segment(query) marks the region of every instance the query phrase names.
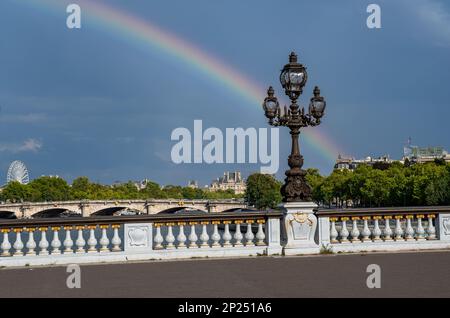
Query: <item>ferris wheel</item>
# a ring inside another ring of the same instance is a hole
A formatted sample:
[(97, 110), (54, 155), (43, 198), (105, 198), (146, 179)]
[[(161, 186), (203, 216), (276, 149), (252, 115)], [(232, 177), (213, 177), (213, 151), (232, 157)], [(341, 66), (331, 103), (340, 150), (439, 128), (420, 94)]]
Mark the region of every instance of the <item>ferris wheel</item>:
[(14, 181), (17, 181), (22, 184), (28, 184), (29, 182), (29, 177), (28, 170), (24, 163), (21, 161), (16, 161), (18, 160), (14, 161), (13, 161), (9, 167), (7, 174), (7, 183)]

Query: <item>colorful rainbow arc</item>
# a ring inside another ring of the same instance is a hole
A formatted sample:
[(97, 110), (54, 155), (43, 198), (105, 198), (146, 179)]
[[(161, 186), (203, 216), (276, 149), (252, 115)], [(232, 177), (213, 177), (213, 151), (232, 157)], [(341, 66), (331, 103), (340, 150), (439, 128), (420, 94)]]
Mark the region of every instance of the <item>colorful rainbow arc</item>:
[[(82, 7), (82, 13), (94, 17), (97, 26), (117, 36), (121, 36), (125, 39), (134, 42), (138, 45), (148, 45), (152, 48), (158, 49), (162, 52), (168, 53), (189, 64), (197, 70), (202, 72), (228, 88), (231, 92), (243, 96), (250, 102), (260, 107), (266, 91), (250, 80), (244, 75), (210, 55), (200, 49), (151, 23), (140, 18), (98, 1), (77, 0), (76, 3)], [(304, 140), (330, 162), (334, 162), (338, 154), (342, 152), (331, 139), (318, 129), (312, 129), (306, 131)], [(38, 8), (46, 8), (60, 12), (66, 12), (61, 0), (32, 0), (28, 3), (34, 4)]]

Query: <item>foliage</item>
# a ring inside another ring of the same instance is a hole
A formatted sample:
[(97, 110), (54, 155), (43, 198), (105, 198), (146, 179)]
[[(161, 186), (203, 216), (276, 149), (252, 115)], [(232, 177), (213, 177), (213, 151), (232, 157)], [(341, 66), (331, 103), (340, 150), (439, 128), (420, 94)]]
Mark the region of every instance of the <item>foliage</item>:
[[(317, 169), (308, 169), (306, 178), (312, 189), (313, 200), (324, 206), (336, 206), (340, 207), (351, 206), (370, 207), (395, 206), (450, 205), (450, 165), (438, 160), (434, 162), (423, 164), (404, 164), (396, 163), (374, 167), (366, 165), (361, 165), (353, 171), (345, 170), (335, 170), (328, 176), (321, 176)], [(11, 182), (3, 188), (0, 194), (0, 201), (7, 202), (23, 202), (79, 200), (150, 199), (224, 199), (241, 198), (245, 196), (235, 194), (232, 190), (212, 192), (206, 190), (170, 185), (162, 187), (158, 184), (151, 181), (147, 182), (144, 188), (140, 189), (132, 182), (123, 183), (110, 186), (92, 182), (86, 177), (77, 177), (70, 186), (64, 179), (56, 177), (40, 177), (25, 185), (15, 182)], [(259, 209), (272, 208), (276, 207), (281, 201), (280, 188), (282, 184), (272, 176), (264, 174), (254, 173), (248, 179), (245, 197), (248, 203)]]
[(151, 199), (225, 199), (242, 198), (244, 195), (237, 195), (232, 190), (212, 192), (206, 190), (170, 185), (163, 187), (153, 181), (148, 181), (143, 189), (140, 189), (131, 181), (110, 186), (92, 182), (86, 177), (79, 177), (73, 180), (70, 186), (64, 179), (57, 177), (46, 177), (38, 178), (26, 185), (21, 184), (18, 182), (11, 182), (4, 187), (0, 194), (0, 201), (5, 202), (28, 202), (51, 201), (82, 200), (90, 200)]
[(32, 195), (30, 189), (25, 185), (24, 185), (17, 181), (13, 181), (9, 183), (7, 187), (5, 187), (1, 193), (1, 196), (7, 198), (12, 201), (15, 202), (27, 201), (31, 201), (32, 197)]
[(389, 206), (397, 206), (450, 205), (450, 164), (444, 164), (440, 161), (430, 163), (407, 165), (397, 163), (375, 167), (365, 165), (361, 165), (353, 171), (346, 170), (342, 171), (338, 170), (333, 171), (328, 177), (322, 177), (314, 170), (309, 169), (308, 181), (313, 189), (313, 198), (316, 202), (326, 206), (334, 205), (339, 207), (348, 206), (374, 207)]
[(71, 199), (70, 187), (64, 179), (56, 177), (51, 177), (45, 176), (36, 179), (32, 181), (24, 187), (27, 187), (31, 193), (31, 201), (63, 201)]
[(247, 187), (245, 195), (246, 200), (249, 205), (254, 206), (258, 209), (275, 208), (281, 201), (281, 195), (280, 193), (281, 183), (272, 176), (267, 174), (255, 173), (248, 177), (247, 182)]

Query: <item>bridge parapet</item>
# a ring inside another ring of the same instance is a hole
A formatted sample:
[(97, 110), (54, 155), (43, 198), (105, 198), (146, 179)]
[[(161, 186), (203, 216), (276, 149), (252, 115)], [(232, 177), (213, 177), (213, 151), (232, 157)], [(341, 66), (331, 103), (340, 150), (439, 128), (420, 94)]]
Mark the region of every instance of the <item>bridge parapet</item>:
[(450, 248), (450, 207), (423, 207), (366, 209), (314, 210), (314, 203), (289, 203), (284, 205), (285, 211), (203, 213), (185, 212), (177, 214), (168, 214), (125, 216), (105, 216), (12, 220), (0, 220), (0, 266), (12, 266), (107, 262), (133, 260), (166, 259), (267, 255), (318, 254), (322, 252), (358, 252), (439, 249)]
[(319, 227), (319, 241), (322, 247), (335, 252), (382, 251), (412, 250), (450, 248), (450, 206), (441, 207), (412, 207), (390, 208), (347, 209), (327, 210), (321, 210), (317, 212)]
[(16, 220), (7, 220), (0, 222), (0, 230), (2, 234), (0, 248), (1, 253), (0, 266), (50, 265), (55, 264), (108, 262), (150, 259), (174, 259), (181, 258), (247, 256), (281, 254), (281, 248), (279, 232), (281, 212), (269, 212), (227, 213), (188, 213), (161, 215), (151, 215), (81, 218), (83, 217)]

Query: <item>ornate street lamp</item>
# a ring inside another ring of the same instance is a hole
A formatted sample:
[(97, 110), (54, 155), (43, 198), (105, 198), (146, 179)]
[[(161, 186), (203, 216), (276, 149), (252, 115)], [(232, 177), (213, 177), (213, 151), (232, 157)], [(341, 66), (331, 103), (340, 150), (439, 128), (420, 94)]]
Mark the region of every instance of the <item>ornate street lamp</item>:
[(267, 92), (268, 95), (263, 102), (263, 106), (266, 116), (269, 120), (269, 124), (273, 126), (286, 126), (290, 129), (290, 133), (292, 137), (292, 149), (287, 161), (290, 169), (285, 172), (286, 176), (285, 183), (280, 190), (283, 197), (283, 202), (292, 202), (311, 201), (311, 189), (305, 179), (306, 171), (302, 169), (303, 163), (303, 156), (300, 154), (298, 141), (301, 127), (316, 126), (321, 123), (321, 118), (324, 114), (326, 103), (323, 97), (320, 96), (320, 91), (317, 85), (314, 89), (307, 114), (302, 106), (301, 110), (296, 101), (302, 93), (307, 80), (307, 75), (306, 68), (301, 64), (297, 62), (297, 56), (293, 51), (289, 57), (289, 63), (285, 65), (280, 75), (280, 82), (291, 102), (288, 110), (285, 105), (283, 111), (281, 111), (278, 100), (274, 95), (274, 90), (270, 86)]

